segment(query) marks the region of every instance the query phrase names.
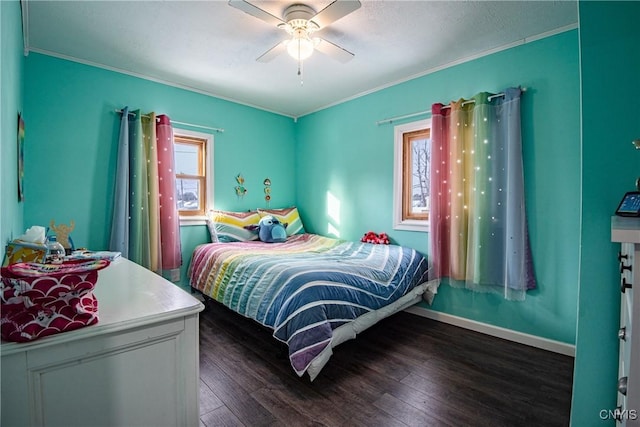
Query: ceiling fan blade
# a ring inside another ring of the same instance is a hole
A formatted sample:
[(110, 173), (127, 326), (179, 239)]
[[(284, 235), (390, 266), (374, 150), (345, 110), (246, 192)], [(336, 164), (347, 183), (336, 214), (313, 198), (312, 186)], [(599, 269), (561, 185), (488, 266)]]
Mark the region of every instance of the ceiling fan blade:
[(324, 39), (320, 39), (319, 43), (316, 45), (315, 49), (322, 53), (327, 55), (340, 62), (345, 63), (352, 59), (354, 56), (354, 54), (339, 46)]
[(276, 26), (284, 23), (281, 19), (254, 5), (244, 0), (229, 0), (229, 5), (244, 12), (265, 22), (271, 25)]
[(286, 51), (286, 41), (284, 41), (279, 43), (264, 53), (255, 60), (261, 62), (268, 62), (276, 57)]
[(356, 0), (335, 0), (322, 10), (315, 15), (311, 20), (317, 24), (320, 29), (334, 22), (361, 7), (360, 1)]

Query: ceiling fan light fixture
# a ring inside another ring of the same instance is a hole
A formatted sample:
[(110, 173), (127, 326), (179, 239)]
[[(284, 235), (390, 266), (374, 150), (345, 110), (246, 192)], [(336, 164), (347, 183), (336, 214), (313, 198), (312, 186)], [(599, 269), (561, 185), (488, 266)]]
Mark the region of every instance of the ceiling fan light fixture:
[(361, 4), (359, 0), (352, 0), (344, 1), (332, 0), (330, 4), (317, 13), (312, 6), (299, 3), (292, 4), (285, 9), (281, 18), (257, 6), (246, 0), (229, 0), (229, 5), (239, 10), (255, 17), (286, 32), (290, 36), (255, 59), (260, 62), (268, 62), (286, 50), (290, 56), (298, 62), (298, 74), (302, 76), (302, 67), (303, 61), (311, 56), (316, 49), (322, 53), (344, 63), (353, 58), (354, 54), (341, 47), (326, 40), (311, 36), (316, 32), (360, 8)]
[(287, 46), (287, 51), (291, 57), (298, 61), (302, 61), (308, 58), (312, 55), (316, 44), (308, 36), (304, 31), (297, 32), (294, 34), (292, 39), (288, 41)]

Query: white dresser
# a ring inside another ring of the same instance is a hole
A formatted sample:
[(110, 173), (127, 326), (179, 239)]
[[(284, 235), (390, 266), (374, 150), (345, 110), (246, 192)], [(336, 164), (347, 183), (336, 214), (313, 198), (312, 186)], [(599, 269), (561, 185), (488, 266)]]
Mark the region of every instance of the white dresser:
[(165, 279), (125, 259), (119, 259), (100, 272), (94, 293), (99, 303), (99, 322), (95, 325), (26, 343), (2, 343), (0, 347), (1, 361), (1, 403), (0, 424), (5, 427), (22, 426), (199, 426), (199, 368), (198, 317), (203, 305), (191, 295)]
[(620, 283), (621, 305), (620, 328), (618, 335), (620, 339), (617, 411), (617, 420), (620, 425), (629, 426), (640, 426), (640, 218), (626, 218), (614, 216), (612, 220), (612, 241), (621, 243), (621, 247), (618, 258), (620, 269)]

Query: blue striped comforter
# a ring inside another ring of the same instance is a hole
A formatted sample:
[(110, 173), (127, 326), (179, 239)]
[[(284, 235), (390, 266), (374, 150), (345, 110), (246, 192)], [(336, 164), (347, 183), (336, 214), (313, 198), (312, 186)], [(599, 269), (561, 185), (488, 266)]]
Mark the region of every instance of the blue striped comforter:
[(292, 235), (285, 243), (271, 244), (257, 241), (228, 243), (214, 243), (202, 245), (195, 249), (189, 271), (191, 286), (235, 311), (272, 329), (274, 337), (288, 345), (291, 364), (298, 375), (302, 376), (316, 356), (330, 344), (333, 329), (366, 313), (390, 304), (418, 285), (427, 281), (427, 261), (421, 254), (410, 248), (392, 245), (379, 245), (349, 242), (310, 234)]

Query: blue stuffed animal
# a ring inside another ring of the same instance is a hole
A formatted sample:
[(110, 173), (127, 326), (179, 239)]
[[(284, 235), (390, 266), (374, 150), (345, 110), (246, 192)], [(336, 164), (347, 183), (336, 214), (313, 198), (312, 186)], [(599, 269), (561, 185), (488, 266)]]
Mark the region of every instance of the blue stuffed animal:
[(257, 232), (260, 240), (267, 243), (286, 242), (287, 235), (286, 231), (287, 223), (281, 223), (275, 216), (268, 215), (261, 218), (258, 225), (245, 226), (246, 229)]

